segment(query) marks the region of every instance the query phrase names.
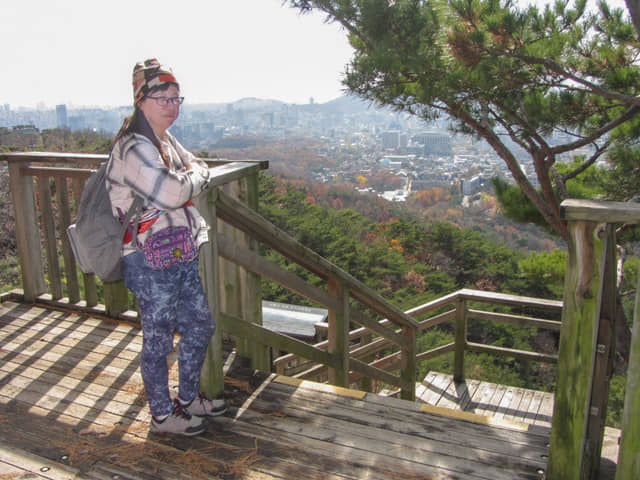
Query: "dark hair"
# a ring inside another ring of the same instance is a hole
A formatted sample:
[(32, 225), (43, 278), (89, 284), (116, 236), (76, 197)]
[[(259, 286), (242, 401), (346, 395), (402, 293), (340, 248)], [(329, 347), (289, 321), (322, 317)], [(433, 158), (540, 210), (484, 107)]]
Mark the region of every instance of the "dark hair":
[[(118, 140), (126, 134), (136, 133), (144, 136), (150, 140), (159, 151), (167, 167), (169, 166), (169, 159), (168, 155), (142, 111), (136, 102), (133, 113), (125, 118), (121, 127), (115, 137), (112, 143), (112, 148)], [(150, 90), (147, 96), (160, 91), (166, 91), (170, 85), (177, 85), (172, 83), (166, 83)]]

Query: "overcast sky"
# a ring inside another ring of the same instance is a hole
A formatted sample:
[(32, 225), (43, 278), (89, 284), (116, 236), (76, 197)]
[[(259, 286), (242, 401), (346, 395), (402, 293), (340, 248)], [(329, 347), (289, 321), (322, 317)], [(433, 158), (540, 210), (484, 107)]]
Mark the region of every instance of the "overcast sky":
[(290, 103), (308, 103), (312, 96), (316, 102), (326, 102), (342, 95), (341, 77), (352, 53), (343, 30), (335, 24), (325, 24), (321, 15), (301, 15), (278, 0), (98, 0), (0, 0), (0, 105), (35, 107), (39, 104), (49, 107), (62, 103), (72, 106), (109, 106), (130, 105), (132, 100), (131, 71), (136, 61), (154, 57), (173, 68), (188, 103), (230, 102), (249, 97), (281, 100)]

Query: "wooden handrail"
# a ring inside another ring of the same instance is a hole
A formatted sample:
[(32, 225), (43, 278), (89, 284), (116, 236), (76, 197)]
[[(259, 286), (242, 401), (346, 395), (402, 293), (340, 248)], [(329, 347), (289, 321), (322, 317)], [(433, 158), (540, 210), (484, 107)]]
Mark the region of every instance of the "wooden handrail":
[[(503, 305), (547, 311), (558, 315), (562, 311), (563, 302), (559, 301), (539, 299), (530, 297), (479, 291), (468, 289), (462, 289), (458, 291), (411, 309), (405, 312), (415, 317), (429, 314), (453, 305), (454, 309), (439, 313), (418, 322), (418, 330), (423, 331), (446, 322), (454, 322), (456, 318), (456, 307), (460, 300), (497, 305)], [(455, 342), (415, 354), (417, 363), (446, 354), (461, 348), (461, 355), (468, 351), (488, 353), (499, 356), (507, 356), (547, 363), (557, 363), (557, 355), (540, 353), (473, 343), (465, 341), (456, 346)], [(561, 321), (471, 309), (467, 309), (464, 313), (465, 322), (472, 320), (482, 320), (514, 324), (555, 331), (561, 328)], [(315, 379), (326, 374), (326, 368), (312, 368), (308, 365), (304, 368), (296, 366), (288, 367), (288, 364), (297, 360), (297, 355), (290, 353), (273, 359), (273, 364), (280, 373), (308, 379)], [(389, 348), (392, 343), (386, 338), (376, 338), (367, 343), (355, 345), (350, 348), (350, 356), (355, 359), (365, 354), (371, 357)], [(387, 368), (397, 368), (400, 362), (400, 351), (386, 355), (383, 359), (372, 361), (369, 365)], [(349, 340), (354, 341), (371, 331), (366, 328), (359, 328), (349, 331)], [(327, 341), (315, 343), (314, 348), (326, 349), (328, 345)], [(385, 318), (378, 323), (387, 327), (393, 324)], [(362, 376), (353, 373), (351, 379), (355, 382)]]
[(248, 208), (240, 202), (221, 192), (217, 193), (216, 208), (219, 218), (248, 234), (262, 243), (292, 260), (323, 279), (334, 278), (342, 282), (350, 289), (353, 296), (372, 309), (398, 325), (405, 325), (416, 329), (417, 323), (413, 318), (341, 269), (298, 242), (286, 233), (267, 221), (256, 212)]

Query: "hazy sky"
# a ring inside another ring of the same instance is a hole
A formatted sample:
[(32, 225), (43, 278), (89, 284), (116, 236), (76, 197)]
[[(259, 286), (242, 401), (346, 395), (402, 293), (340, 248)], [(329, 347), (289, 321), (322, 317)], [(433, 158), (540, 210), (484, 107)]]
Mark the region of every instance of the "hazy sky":
[[(211, 103), (235, 101), (245, 97), (276, 99), (291, 103), (308, 103), (311, 96), (318, 102), (326, 102), (342, 95), (341, 77), (353, 53), (344, 32), (337, 24), (326, 24), (321, 14), (304, 15), (275, 0), (0, 0), (0, 105), (35, 107), (41, 104), (51, 107), (57, 104), (108, 106), (131, 105), (131, 71), (136, 61), (154, 57), (173, 68), (188, 103)], [(624, 5), (624, 0), (610, 0), (610, 4)], [(550, 0), (533, 0), (543, 4)]]
[(50, 107), (57, 104), (109, 106), (128, 105), (132, 102), (131, 71), (136, 61), (154, 57), (173, 68), (188, 103), (230, 102), (246, 97), (276, 99), (291, 103), (308, 103), (311, 96), (318, 102), (326, 102), (342, 95), (341, 77), (352, 53), (344, 32), (337, 24), (325, 24), (321, 15), (302, 15), (277, 0), (56, 0), (0, 0), (0, 56), (1, 74), (0, 105), (35, 107), (40, 103)]

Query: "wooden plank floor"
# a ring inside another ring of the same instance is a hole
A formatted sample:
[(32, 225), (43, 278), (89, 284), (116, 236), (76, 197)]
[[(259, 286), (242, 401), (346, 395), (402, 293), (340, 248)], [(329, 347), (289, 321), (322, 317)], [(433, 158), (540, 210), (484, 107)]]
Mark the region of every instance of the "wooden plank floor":
[[(453, 382), (453, 375), (430, 371), (425, 377), (422, 383), (417, 386), (416, 393), (417, 399), (434, 408), (424, 407), (423, 411), (438, 412), (447, 409), (490, 417), (491, 421), (519, 422), (550, 430), (553, 412), (554, 394), (551, 393), (475, 380), (469, 380), (461, 382)], [(603, 442), (600, 478), (613, 480), (618, 457), (620, 430), (606, 427)]]
[[(0, 306), (0, 479), (174, 480), (181, 479), (268, 480), (272, 479), (319, 480), (371, 479), (375, 480), (480, 479), (503, 480), (543, 478), (547, 455), (548, 428), (501, 417), (489, 422), (429, 412), (428, 405), (250, 371), (232, 353), (227, 357), (225, 395), (232, 407), (225, 415), (211, 420), (207, 433), (193, 439), (148, 433), (149, 415), (139, 371), (140, 331), (135, 327), (57, 310), (5, 301)], [(175, 360), (171, 360), (171, 384), (176, 385)]]

